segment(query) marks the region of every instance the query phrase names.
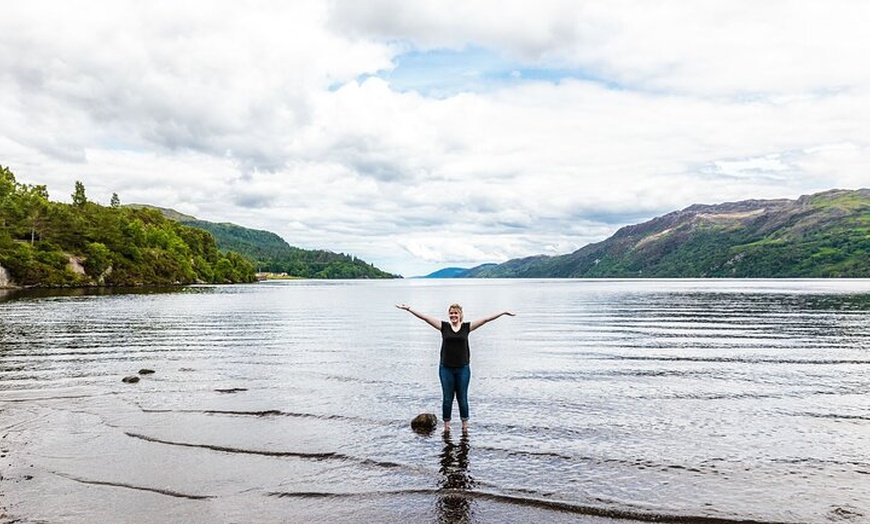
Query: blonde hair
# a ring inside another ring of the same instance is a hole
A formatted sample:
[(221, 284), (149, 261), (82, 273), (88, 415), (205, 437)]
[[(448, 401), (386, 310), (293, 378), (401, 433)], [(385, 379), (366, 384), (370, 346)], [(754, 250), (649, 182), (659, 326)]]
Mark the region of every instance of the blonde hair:
[(448, 313), (452, 310), (457, 310), (459, 313), (460, 317), (460, 321), (464, 321), (464, 316), (463, 309), (461, 305), (457, 303), (455, 303), (450, 305), (448, 309)]

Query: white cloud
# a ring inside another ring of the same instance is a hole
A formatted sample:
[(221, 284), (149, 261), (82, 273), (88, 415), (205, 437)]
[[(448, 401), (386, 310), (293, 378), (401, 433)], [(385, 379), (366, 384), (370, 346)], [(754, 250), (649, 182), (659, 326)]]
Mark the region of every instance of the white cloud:
[(865, 129), (870, 117), (870, 75), (860, 55), (870, 42), (860, 23), (870, 15), (870, 4), (840, 0), (822, 4), (801, 1), (579, 2), (574, 0), (437, 2), (418, 0), (206, 2), (87, 1), (85, 5), (48, 0), (5, 5), (0, 28), (0, 158), (24, 182), (46, 184), (54, 199), (68, 200), (76, 179), (84, 182), (91, 200), (106, 202), (114, 191), (123, 201), (161, 205), (203, 218), (274, 231), (296, 245), (351, 253), (390, 271), (416, 276), (446, 265), (473, 265), (542, 253), (558, 254), (604, 238), (619, 227), (695, 203), (787, 197), (833, 188), (866, 187), (870, 155)]

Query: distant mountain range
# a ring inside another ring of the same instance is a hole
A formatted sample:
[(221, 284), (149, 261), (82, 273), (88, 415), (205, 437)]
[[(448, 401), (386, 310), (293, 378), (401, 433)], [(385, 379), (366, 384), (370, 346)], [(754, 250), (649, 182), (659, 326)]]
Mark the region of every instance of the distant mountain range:
[(870, 277), (870, 189), (834, 190), (803, 196), (797, 199), (751, 200), (713, 205), (696, 205), (658, 217), (643, 223), (624, 227), (604, 241), (588, 245), (570, 254), (555, 256), (540, 255), (510, 260), (500, 264), (488, 264), (468, 269), (449, 268), (433, 273), (427, 277), (474, 278), (496, 277), (549, 278), (591, 278), (664, 277), (677, 278), (732, 277), (772, 278), (783, 277)]
[[(436, 271), (425, 276), (424, 278), (462, 278), (468, 275), (470, 270), (468, 268), (452, 267), (448, 267)], [(479, 266), (473, 269), (478, 269), (485, 266)], [(495, 264), (488, 264), (494, 267)]]

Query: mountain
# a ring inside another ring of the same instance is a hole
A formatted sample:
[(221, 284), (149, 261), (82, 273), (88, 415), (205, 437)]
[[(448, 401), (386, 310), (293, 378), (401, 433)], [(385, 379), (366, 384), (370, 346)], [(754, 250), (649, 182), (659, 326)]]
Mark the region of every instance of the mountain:
[[(364, 261), (349, 255), (323, 250), (307, 250), (292, 246), (276, 234), (268, 231), (252, 229), (229, 223), (216, 223), (206, 221), (165, 208), (156, 208), (165, 216), (188, 226), (207, 231), (213, 235), (219, 249), (237, 252), (253, 262), (259, 272), (284, 273), (290, 276), (302, 278), (351, 279), (387, 279), (401, 277), (383, 271)], [(133, 207), (144, 207), (134, 203)]]
[[(436, 271), (426, 275), (421, 278), (461, 278), (465, 276), (469, 270), (468, 268), (448, 267)], [(495, 264), (489, 264), (493, 266), (497, 264)]]
[(480, 266), (461, 273), (461, 277), (589, 278), (662, 277), (676, 278), (731, 277), (771, 278), (782, 277), (870, 277), (870, 189), (834, 190), (803, 196), (797, 199), (751, 200), (713, 205), (697, 204), (636, 225), (626, 226), (604, 241), (588, 245), (572, 253), (559, 256), (535, 256), (511, 260), (501, 264)]

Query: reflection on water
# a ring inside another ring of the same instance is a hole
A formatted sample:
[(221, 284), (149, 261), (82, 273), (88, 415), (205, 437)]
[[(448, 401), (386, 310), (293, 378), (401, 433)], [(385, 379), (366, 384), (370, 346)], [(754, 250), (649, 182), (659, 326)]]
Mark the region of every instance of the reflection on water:
[(469, 442), (468, 436), (465, 432), (455, 444), (449, 432), (443, 432), (443, 438), (444, 446), (440, 456), (440, 465), (439, 472), (441, 476), (439, 480), (440, 498), (438, 502), (439, 516), (439, 521), (445, 523), (465, 523), (470, 521), (471, 513), (471, 500), (466, 492), (475, 487), (474, 479), (468, 474), (468, 464)]
[(73, 297), (123, 295), (149, 295), (171, 293), (210, 293), (215, 286), (142, 286), (140, 287), (88, 287), (66, 288), (22, 288), (0, 289), (0, 302), (11, 300), (18, 300)]
[[(870, 410), (870, 281), (450, 281), (412, 280), (375, 282), (301, 281), (113, 293), (100, 290), (19, 294), (0, 299), (0, 483), (0, 513), (23, 522), (81, 523), (142, 521), (129, 517), (147, 512), (147, 521), (204, 524), (239, 522), (604, 522), (608, 517), (628, 521), (693, 522), (865, 522), (870, 520), (870, 459)], [(471, 338), (473, 435), (426, 435), (409, 430), (408, 422), (416, 413), (438, 411), (438, 333), (395, 311), (394, 303), (410, 303), (437, 316), (452, 302), (462, 303), (469, 318), (507, 308), (519, 314), (476, 331)], [(156, 371), (133, 385), (120, 381), (143, 367)]]

